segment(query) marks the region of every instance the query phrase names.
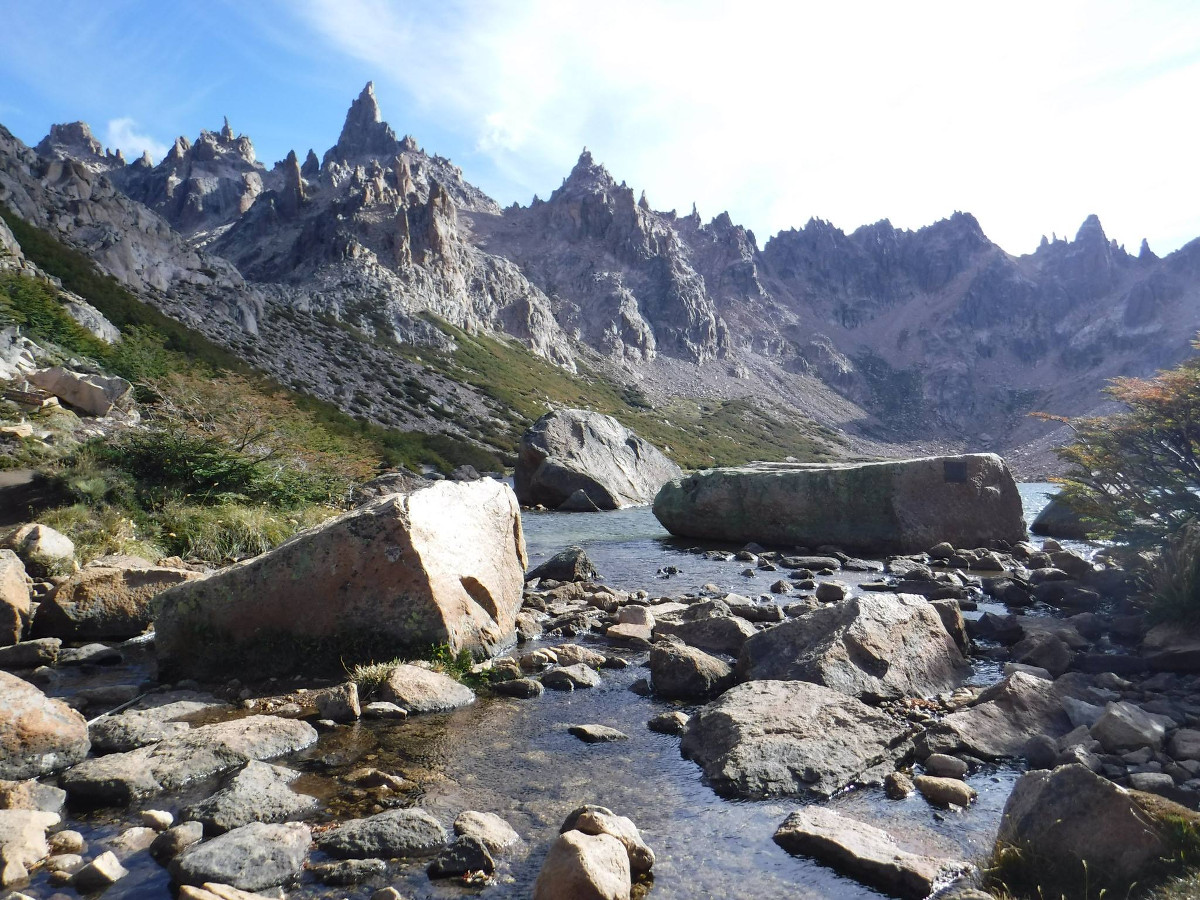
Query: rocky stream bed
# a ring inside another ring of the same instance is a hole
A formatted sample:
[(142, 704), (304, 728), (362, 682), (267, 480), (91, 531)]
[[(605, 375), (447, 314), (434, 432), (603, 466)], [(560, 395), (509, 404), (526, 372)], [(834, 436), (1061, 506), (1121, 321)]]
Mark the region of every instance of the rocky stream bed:
[[(568, 545), (582, 545), (604, 579), (585, 583), (531, 582), (517, 626), (523, 640), (511, 654), (477, 667), (476, 697), (442, 676), (396, 673), (374, 694), (348, 698), (342, 679), (158, 683), (152, 637), (60, 649), (52, 666), (13, 665), (16, 651), (37, 654), (29, 642), (0, 653), (0, 663), (87, 716), (92, 747), (86, 761), (49, 762), (46, 789), (16, 780), (0, 791), (0, 835), (9, 888), (37, 900), (97, 893), (109, 898), (167, 897), (174, 882), (231, 884), (276, 897), (371, 897), (390, 887), (402, 897), (531, 897), (549, 849), (572, 811), (592, 803), (629, 818), (653, 853), (650, 871), (627, 839), (635, 896), (844, 898), (925, 895), (908, 877), (843, 862), (812, 845), (811, 832), (868, 822), (891, 836), (890, 858), (941, 883), (990, 857), (1008, 797), (1026, 767), (1072, 762), (1195, 809), (1200, 795), (1200, 712), (1191, 675), (1152, 671), (1134, 652), (1141, 628), (1120, 604), (1083, 585), (1104, 580), (1088, 559), (1097, 547), (1070, 543), (1051, 559), (1037, 542), (997, 556), (953, 551), (876, 562), (815, 550), (806, 558), (670, 540), (644, 507), (601, 514), (527, 513), (523, 519), (532, 567)], [(796, 621), (806, 635), (830, 627), (877, 662), (827, 647), (776, 652)], [(1036, 515), (1048, 487), (1024, 485), (1026, 516)], [(801, 766), (770, 741), (777, 730), (806, 756)], [(435, 857), (466, 876), (431, 878), (426, 869)], [(188, 898), (238, 897), (236, 890), (186, 888)], [(42, 807), (62, 821), (33, 821), (20, 807)], [(1056, 567), (1077, 567), (1077, 578), (1030, 574)], [(257, 819), (297, 824), (247, 825)]]

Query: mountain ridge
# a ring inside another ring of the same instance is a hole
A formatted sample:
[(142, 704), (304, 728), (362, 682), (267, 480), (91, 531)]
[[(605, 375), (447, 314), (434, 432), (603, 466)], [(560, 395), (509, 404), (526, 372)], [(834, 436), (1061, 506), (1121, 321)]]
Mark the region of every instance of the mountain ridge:
[[(225, 262), (234, 296), (220, 306), (225, 339), (264, 344), (258, 353), (304, 354), (261, 325), (289, 312), (329, 318), (384, 343), (448, 348), (446, 334), (425, 319), (429, 314), (465, 330), (513, 336), (535, 353), (571, 371), (585, 363), (617, 382), (630, 381), (661, 404), (676, 395), (750, 397), (772, 409), (796, 407), (878, 449), (907, 445), (1000, 450), (1044, 470), (1053, 427), (1025, 416), (1035, 409), (1076, 416), (1105, 409), (1100, 389), (1110, 376), (1147, 374), (1180, 361), (1200, 323), (1200, 241), (1158, 258), (1144, 241), (1136, 257), (1108, 239), (1097, 216), (1088, 216), (1073, 240), (1046, 240), (1031, 254), (1012, 256), (991, 241), (971, 214), (960, 211), (918, 230), (895, 229), (887, 219), (846, 232), (819, 218), (773, 235), (760, 248), (754, 234), (722, 212), (705, 224), (698, 215), (656, 210), (585, 151), (550, 198), (502, 209), (442, 156), (431, 156), (385, 123), (370, 83), (351, 104), (342, 132), (320, 160), (309, 150), (302, 165), (295, 152), (269, 170), (255, 159), (252, 142), (229, 127), (178, 140), (161, 163), (133, 162), (102, 148), (82, 122), (55, 126), (37, 148), (44, 183), (57, 165), (111, 183), (119, 193), (162, 217), (177, 238), (178, 250)], [(175, 304), (204, 324), (214, 306), (210, 297), (187, 297)], [(108, 268), (103, 248), (93, 256)]]

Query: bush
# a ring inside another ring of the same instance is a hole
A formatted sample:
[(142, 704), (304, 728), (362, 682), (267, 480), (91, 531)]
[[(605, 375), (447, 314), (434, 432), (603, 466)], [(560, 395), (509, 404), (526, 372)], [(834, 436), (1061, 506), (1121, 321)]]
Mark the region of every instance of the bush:
[(1200, 525), (1193, 524), (1185, 527), (1173, 538), (1148, 568), (1150, 613), (1153, 620), (1200, 624)]
[(1188, 523), (1200, 518), (1200, 357), (1193, 357), (1175, 368), (1149, 379), (1123, 378), (1113, 379), (1105, 392), (1127, 406), (1127, 411), (1106, 417), (1064, 421), (1075, 429), (1075, 442), (1057, 451), (1071, 466), (1062, 480), (1064, 501), (1082, 515), (1096, 534), (1136, 545), (1162, 544)]

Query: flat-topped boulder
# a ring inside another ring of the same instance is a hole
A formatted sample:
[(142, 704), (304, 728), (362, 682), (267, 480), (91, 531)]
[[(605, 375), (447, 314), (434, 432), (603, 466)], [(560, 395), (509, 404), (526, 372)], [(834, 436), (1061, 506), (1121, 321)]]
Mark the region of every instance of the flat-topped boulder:
[(758, 463), (740, 467), (711, 469), (675, 478), (662, 486), (652, 508), (660, 523), (675, 535), (734, 543), (754, 542), (778, 546), (807, 546), (832, 545), (872, 554), (921, 552), (943, 541), (957, 547), (980, 547), (999, 539), (1013, 544), (1026, 537), (1021, 500), (1014, 480), (1002, 458), (993, 454), (966, 455), (871, 462), (816, 464)]
[(879, 780), (903, 752), (907, 726), (856, 699), (823, 686), (799, 681), (751, 681), (732, 688), (691, 717), (681, 744), (682, 755), (699, 763), (712, 787), (723, 796), (754, 799), (781, 796), (798, 796), (822, 800), (855, 783)]
[(444, 481), (416, 492), (383, 497), (298, 535), (268, 553), (220, 571), (206, 579), (175, 586), (160, 594), (155, 626), (160, 671), (171, 677), (226, 678), (235, 675), (265, 676), (322, 670), (341, 673), (345, 666), (362, 661), (420, 656), (432, 646), (490, 654), (513, 640), (522, 597), (526, 554), (518, 507), (513, 491), (498, 481), (485, 479), (467, 483)]
[(651, 444), (635, 434), (612, 417), (579, 409), (562, 409), (543, 415), (522, 437), (514, 473), (514, 487), (521, 504), (527, 506), (542, 505), (554, 509), (563, 508), (569, 511), (609, 510), (649, 503), (664, 483), (682, 474), (679, 467)]

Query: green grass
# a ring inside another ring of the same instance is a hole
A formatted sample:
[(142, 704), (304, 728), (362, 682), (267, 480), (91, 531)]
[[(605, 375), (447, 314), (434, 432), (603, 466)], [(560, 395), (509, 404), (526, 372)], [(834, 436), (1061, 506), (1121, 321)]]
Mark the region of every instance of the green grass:
[[(485, 680), (471, 671), (475, 661), (470, 652), (465, 649), (456, 654), (447, 645), (443, 644), (432, 647), (420, 658), (432, 664), (432, 669), (473, 688), (479, 688)], [(412, 661), (399, 658), (382, 662), (372, 662), (359, 664), (348, 670), (347, 674), (350, 681), (356, 684), (361, 697), (368, 698), (375, 695), (397, 667)]]
[(1148, 568), (1149, 586), (1149, 614), (1155, 622), (1175, 622), (1194, 626), (1200, 623), (1200, 525), (1193, 524), (1185, 527), (1168, 542)]
[(448, 356), (426, 349), (404, 351), (447, 377), (473, 385), (505, 410), (507, 429), (486, 438), (495, 446), (511, 453), (525, 428), (551, 408), (576, 407), (611, 415), (660, 448), (664, 448), (682, 466), (689, 468), (736, 464), (756, 459), (781, 460), (791, 455), (802, 461), (818, 461), (836, 458), (841, 438), (831, 429), (803, 418), (770, 413), (746, 400), (702, 401), (680, 398), (660, 410), (649, 409), (645, 394), (635, 385), (617, 385), (581, 366), (579, 374), (570, 373), (529, 352), (519, 342), (481, 335), (471, 335), (443, 321), (429, 318), (455, 341), (456, 349)]

